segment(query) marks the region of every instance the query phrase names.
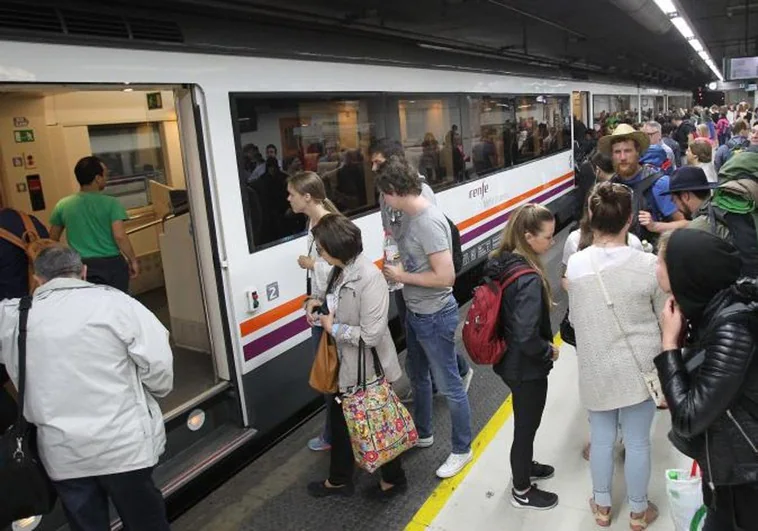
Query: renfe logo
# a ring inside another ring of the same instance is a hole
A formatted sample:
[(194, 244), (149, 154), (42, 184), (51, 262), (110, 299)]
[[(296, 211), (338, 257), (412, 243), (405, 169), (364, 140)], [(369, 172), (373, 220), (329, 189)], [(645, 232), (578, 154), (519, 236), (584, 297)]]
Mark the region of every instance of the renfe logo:
[(469, 198), (483, 197), (489, 190), (489, 186), (486, 181), (482, 181), (480, 185), (474, 189), (469, 191)]

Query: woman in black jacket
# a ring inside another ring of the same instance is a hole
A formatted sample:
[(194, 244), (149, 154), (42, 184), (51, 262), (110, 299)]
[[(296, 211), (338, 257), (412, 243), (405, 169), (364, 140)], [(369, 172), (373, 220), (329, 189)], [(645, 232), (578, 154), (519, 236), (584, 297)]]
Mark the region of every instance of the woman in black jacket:
[[(758, 280), (745, 278), (738, 280), (741, 264), (738, 252), (727, 242), (704, 231), (679, 229), (661, 242), (657, 273), (660, 287), (673, 295), (666, 304), (661, 319), (663, 353), (656, 357), (655, 362), (672, 418), (671, 442), (681, 451), (697, 461), (703, 473), (703, 494), (708, 510), (704, 531), (737, 530), (755, 530), (758, 526), (758, 355)], [(679, 340), (686, 334), (683, 350)]]
[(533, 271), (521, 276), (504, 291), (500, 313), (504, 336), (508, 346), (503, 359), (493, 367), (511, 390), (514, 420), (514, 439), (510, 456), (513, 479), (511, 502), (514, 507), (543, 510), (555, 507), (559, 501), (556, 494), (540, 490), (531, 481), (552, 478), (555, 468), (533, 461), (534, 438), (541, 422), (547, 395), (547, 377), (558, 355), (558, 350), (551, 342), (553, 337), (550, 320), (551, 290), (539, 257), (552, 247), (555, 223), (552, 213), (542, 205), (526, 204), (515, 211), (506, 226), (500, 247), (493, 253), (485, 268), (485, 275), (492, 279), (502, 280), (520, 268), (528, 268)]

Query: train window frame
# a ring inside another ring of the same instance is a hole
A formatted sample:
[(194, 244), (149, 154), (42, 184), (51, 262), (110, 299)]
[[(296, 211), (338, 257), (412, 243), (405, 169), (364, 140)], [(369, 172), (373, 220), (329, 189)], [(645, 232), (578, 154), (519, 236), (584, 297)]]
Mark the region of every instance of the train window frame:
[[(377, 131), (382, 133), (372, 140), (385, 137), (392, 138), (399, 135), (399, 131), (388, 131), (387, 113), (396, 111), (390, 104), (399, 100), (411, 98), (423, 99), (444, 98), (457, 98), (460, 111), (460, 121), (459, 126), (462, 131), (470, 128), (468, 109), (462, 109), (469, 97), (518, 98), (544, 96), (550, 98), (563, 98), (568, 109), (569, 130), (573, 136), (573, 121), (571, 117), (571, 93), (530, 93), (526, 94), (506, 93), (460, 92), (405, 92), (401, 91), (383, 92), (326, 92), (322, 91), (310, 92), (263, 92), (229, 91), (230, 116), (234, 138), (236, 165), (241, 161), (243, 147), (238, 119), (238, 100), (242, 98), (250, 100), (297, 100), (314, 101), (320, 99), (325, 101), (336, 100), (352, 100), (369, 97), (378, 98), (381, 110), (381, 118), (371, 121), (377, 124)], [(508, 167), (498, 168), (486, 173), (478, 174), (466, 168), (469, 178), (459, 182), (453, 181), (443, 186), (432, 187), (435, 194), (470, 184), (476, 181), (517, 168), (522, 168), (530, 164), (571, 151), (571, 136), (568, 146)], [(300, 238), (308, 234), (306, 230), (260, 245), (255, 245), (252, 232), (247, 225), (250, 218), (249, 204), (242, 193), (241, 199), (245, 221), (249, 254), (254, 254)], [(348, 214), (349, 219), (354, 220), (377, 213), (380, 209), (378, 203)], [(242, 184), (238, 174), (238, 181)]]

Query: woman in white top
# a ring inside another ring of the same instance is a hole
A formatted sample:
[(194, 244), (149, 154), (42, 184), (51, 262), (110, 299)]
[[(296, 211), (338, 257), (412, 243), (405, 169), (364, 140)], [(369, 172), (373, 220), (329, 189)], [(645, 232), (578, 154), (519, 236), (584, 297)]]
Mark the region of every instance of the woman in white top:
[[(319, 300), (323, 300), (328, 280), (332, 267), (318, 254), (312, 230), (326, 214), (339, 212), (332, 202), (327, 198), (325, 188), (322, 179), (314, 172), (307, 171), (298, 173), (287, 179), (288, 200), (294, 213), (304, 214), (308, 217), (307, 230), (307, 254), (298, 256), (298, 264), (301, 268), (306, 270), (306, 287), (307, 295), (305, 306), (307, 314), (311, 313)], [(322, 434), (308, 441), (308, 447), (314, 451), (324, 451), (330, 449), (331, 432), (329, 420), (330, 416), (327, 410), (326, 423)], [(323, 329), (318, 327), (312, 327), (312, 335), (314, 352), (318, 347)], [(327, 409), (331, 401), (327, 400)]]
[(632, 218), (632, 192), (622, 184), (604, 183), (593, 189), (588, 202), (590, 224), (593, 234), (593, 244), (569, 258), (566, 275), (571, 319), (576, 332), (579, 375), (580, 398), (590, 414), (591, 432), (590, 462), (593, 482), (593, 495), (590, 505), (597, 524), (603, 527), (610, 526), (615, 441), (620, 423), (626, 452), (625, 475), (630, 511), (630, 528), (634, 531), (643, 531), (658, 516), (657, 508), (646, 499), (651, 468), (650, 455), (650, 430), (656, 408), (648, 393), (642, 371), (653, 371), (653, 358), (660, 352), (660, 332), (657, 316), (665, 301), (665, 295), (658, 287), (655, 275), (656, 256), (642, 252), (627, 245), (627, 234)]
[(713, 161), (713, 145), (707, 139), (697, 138), (690, 143), (686, 154), (688, 164), (694, 166), (699, 167), (703, 169), (709, 182), (714, 183), (718, 182), (718, 176)]

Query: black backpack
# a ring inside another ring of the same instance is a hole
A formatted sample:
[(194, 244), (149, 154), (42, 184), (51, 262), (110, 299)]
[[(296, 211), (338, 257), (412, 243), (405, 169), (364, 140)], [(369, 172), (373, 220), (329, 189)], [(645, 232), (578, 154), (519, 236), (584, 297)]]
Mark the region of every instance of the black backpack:
[(452, 246), (451, 251), (456, 275), (461, 271), (463, 264), (463, 256), (461, 238), (460, 232), (455, 224), (446, 215), (446, 218), (450, 227), (452, 240)]

